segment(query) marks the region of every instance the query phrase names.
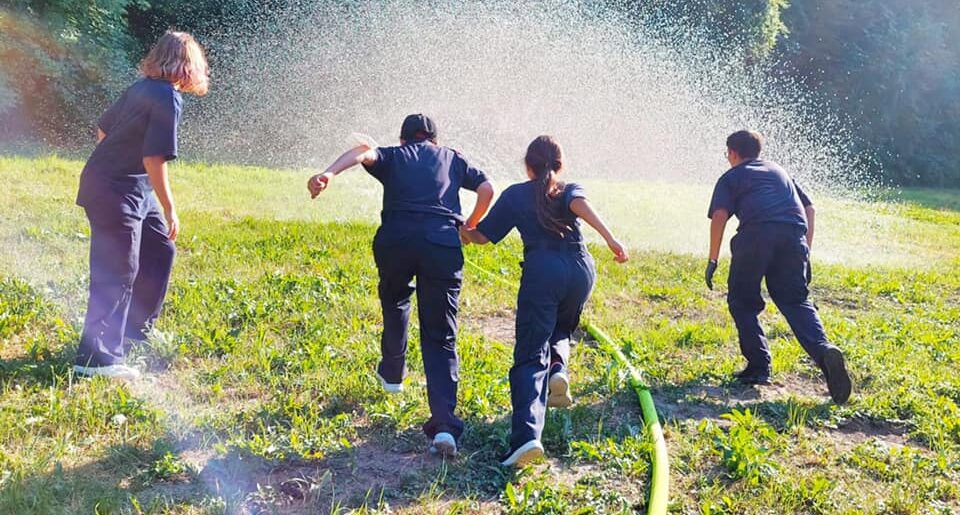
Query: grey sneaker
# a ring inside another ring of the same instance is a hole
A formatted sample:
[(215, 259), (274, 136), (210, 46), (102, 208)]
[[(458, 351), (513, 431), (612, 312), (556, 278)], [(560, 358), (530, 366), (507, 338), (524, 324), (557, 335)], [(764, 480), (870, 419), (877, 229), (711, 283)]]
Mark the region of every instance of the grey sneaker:
[(375, 373), (376, 378), (378, 379), (382, 386), (385, 391), (392, 394), (399, 393), (403, 391), (403, 383), (390, 383), (382, 377), (377, 370)]
[(562, 367), (557, 366), (553, 368), (548, 381), (548, 391), (547, 406), (562, 408), (569, 407), (573, 402), (569, 386), (569, 377)]
[(429, 451), (433, 454), (438, 454), (445, 457), (454, 457), (457, 453), (457, 446), (456, 441), (452, 434), (445, 432), (439, 432), (435, 436)]
[(501, 462), (501, 466), (521, 468), (544, 455), (544, 449), (542, 444), (536, 440), (531, 440), (518, 448), (505, 457)]

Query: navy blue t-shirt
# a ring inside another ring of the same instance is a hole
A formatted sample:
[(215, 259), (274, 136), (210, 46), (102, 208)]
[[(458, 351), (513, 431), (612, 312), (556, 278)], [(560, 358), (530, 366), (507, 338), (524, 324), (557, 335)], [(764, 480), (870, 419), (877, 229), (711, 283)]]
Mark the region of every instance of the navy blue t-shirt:
[(707, 216), (711, 218), (716, 210), (723, 209), (739, 219), (739, 229), (761, 223), (782, 223), (807, 227), (804, 207), (812, 205), (811, 201), (791, 177), (776, 163), (759, 159), (753, 159), (740, 164), (724, 173), (716, 183)]
[(539, 222), (536, 212), (536, 184), (532, 181), (512, 185), (505, 189), (483, 221), (478, 224), (477, 230), (493, 243), (501, 241), (515, 226), (518, 230), (525, 246), (534, 246), (539, 243), (550, 242), (583, 243), (583, 239), (578, 218), (568, 207), (575, 198), (586, 198), (584, 189), (576, 183), (566, 184), (560, 201), (564, 209), (564, 220), (571, 229), (563, 238), (553, 232), (548, 230)]
[(383, 185), (383, 214), (408, 212), (433, 214), (449, 218), (458, 223), (464, 222), (459, 197), (460, 188), (474, 191), (488, 179), (483, 172), (471, 166), (460, 153), (449, 148), (436, 145), (428, 141), (416, 141), (393, 147), (378, 147), (376, 151), (377, 159), (375, 163), (364, 168)]
[(122, 194), (128, 192), (146, 193), (152, 190), (143, 163), (143, 157), (162, 156), (168, 161), (176, 158), (178, 153), (177, 130), (182, 108), (182, 97), (169, 81), (144, 78), (131, 85), (122, 95), (99, 119), (98, 126), (107, 136), (95, 147), (81, 174), (77, 203), (83, 205), (101, 200), (104, 194)]

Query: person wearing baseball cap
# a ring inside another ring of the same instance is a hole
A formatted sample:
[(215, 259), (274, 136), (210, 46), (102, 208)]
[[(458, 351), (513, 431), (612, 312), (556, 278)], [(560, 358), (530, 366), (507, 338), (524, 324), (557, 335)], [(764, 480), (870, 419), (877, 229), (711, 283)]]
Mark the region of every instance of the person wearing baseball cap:
[[(373, 249), (379, 275), (378, 291), (383, 314), (382, 357), (374, 373), (386, 392), (401, 392), (406, 371), (408, 324), (411, 308), (410, 298), (416, 291), (420, 326), (420, 339), (431, 417), (422, 428), (432, 442), (431, 451), (446, 456), (454, 456), (465, 424), (455, 414), (459, 373), (459, 363), (456, 347), (458, 300), (462, 282), (464, 261), (459, 230), (461, 226), (474, 227), (489, 209), (495, 189), (483, 171), (471, 166), (460, 152), (437, 144), (437, 124), (425, 114), (411, 114), (402, 122), (399, 146), (381, 147), (370, 141), (358, 145), (341, 156), (323, 172), (310, 178), (308, 188), (313, 198), (317, 197), (338, 174), (360, 163), (383, 187), (381, 224), (374, 238)], [(459, 194), (461, 188), (477, 193), (477, 202), (469, 217), (462, 216)]]

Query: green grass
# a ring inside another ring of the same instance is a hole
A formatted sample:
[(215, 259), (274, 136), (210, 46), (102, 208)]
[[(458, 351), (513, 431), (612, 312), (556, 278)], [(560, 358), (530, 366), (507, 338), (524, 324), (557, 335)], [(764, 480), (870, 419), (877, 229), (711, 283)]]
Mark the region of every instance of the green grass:
[[(419, 353), (412, 344), (408, 389), (398, 396), (384, 396), (369, 374), (378, 359), (379, 313), (371, 246), (380, 188), (359, 173), (345, 178), (315, 203), (307, 201), (304, 172), (198, 165), (176, 166), (174, 178), (183, 224), (174, 279), (158, 332), (136, 357), (150, 373), (145, 381), (131, 386), (71, 379), (69, 372), (84, 305), (88, 227), (73, 199), (80, 163), (52, 158), (0, 158), (0, 241), (5, 246), (0, 256), (0, 513), (142, 513), (332, 512), (471, 513), (616, 513), (643, 510), (648, 485), (650, 441), (641, 426), (635, 396), (624, 389), (624, 372), (587, 340), (575, 346), (572, 367), (574, 408), (549, 411), (544, 440), (549, 460), (516, 474), (495, 466), (508, 438), (513, 292), (491, 278), (468, 270), (462, 298), (460, 413), (467, 422), (462, 456), (447, 463), (429, 456), (419, 426), (428, 414)], [(949, 194), (938, 193), (932, 208), (905, 192), (899, 204), (819, 200), (821, 225), (817, 243), (814, 294), (831, 338), (847, 352), (858, 388), (850, 404), (840, 408), (829, 403), (822, 383), (772, 305), (763, 316), (771, 340), (778, 385), (760, 390), (736, 387), (728, 378), (742, 363), (721, 291), (709, 292), (701, 285), (705, 189), (687, 186), (586, 181), (589, 190), (635, 253), (627, 266), (614, 265), (604, 248), (594, 247), (601, 278), (586, 315), (613, 336), (648, 377), (663, 420), (671, 459), (671, 506), (678, 513), (951, 513), (960, 510), (960, 217)], [(520, 248), (513, 237), (503, 246), (466, 249), (471, 258), (510, 281), (519, 278)], [(670, 215), (674, 225), (648, 221)]]

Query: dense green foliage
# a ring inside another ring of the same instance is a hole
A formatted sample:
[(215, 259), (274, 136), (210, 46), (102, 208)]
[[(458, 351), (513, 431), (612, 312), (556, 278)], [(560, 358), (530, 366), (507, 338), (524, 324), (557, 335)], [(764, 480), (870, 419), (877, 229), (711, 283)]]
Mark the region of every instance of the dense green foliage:
[(0, 140), (18, 133), (28, 133), (57, 145), (67, 145), (77, 140), (91, 138), (91, 122), (123, 83), (133, 75), (129, 57), (139, 45), (129, 32), (126, 20), (126, 9), (138, 4), (138, 0), (86, 0), (40, 1), (10, 0), (0, 2), (0, 115), (5, 119), (0, 131)]
[[(960, 182), (960, 49), (960, 11), (953, 0), (805, 0), (699, 0), (638, 2), (631, 0), (607, 1), (654, 26), (693, 32), (731, 59), (766, 68), (772, 73), (805, 83), (812, 95), (846, 119), (857, 140), (855, 153), (875, 155), (887, 182), (902, 185), (959, 186)], [(0, 113), (12, 120), (0, 132), (34, 132), (55, 143), (86, 138), (91, 119), (132, 72), (133, 65), (155, 38), (169, 26), (197, 32), (202, 38), (234, 31), (260, 16), (267, 16), (289, 2), (282, 0), (263, 2), (253, 0), (152, 2), (148, 0), (0, 0), (0, 55), (4, 68), (0, 78)], [(215, 62), (218, 48), (209, 49)]]
[[(650, 440), (641, 428), (635, 395), (624, 388), (625, 371), (588, 341), (578, 342), (572, 357), (574, 408), (549, 411), (544, 441), (550, 460), (515, 474), (495, 466), (508, 436), (508, 385), (515, 292), (489, 277), (467, 269), (462, 299), (460, 411), (467, 421), (462, 457), (447, 463), (428, 455), (418, 425), (428, 413), (414, 322), (407, 391), (387, 397), (370, 374), (378, 357), (379, 310), (371, 245), (376, 200), (366, 195), (374, 180), (359, 174), (343, 176), (319, 201), (307, 200), (304, 173), (221, 166), (177, 165), (174, 174), (183, 224), (174, 279), (159, 331), (136, 355), (150, 375), (132, 387), (103, 381), (73, 381), (69, 373), (85, 298), (88, 225), (71, 201), (80, 162), (55, 159), (0, 158), (0, 240), (6, 243), (0, 258), (0, 512), (5, 513), (366, 513), (634, 513), (643, 509), (648, 485)], [(777, 385), (761, 389), (738, 387), (729, 377), (742, 364), (722, 293), (702, 286), (701, 259), (668, 252), (637, 252), (625, 267), (614, 264), (603, 247), (593, 247), (601, 279), (585, 314), (615, 339), (652, 385), (671, 455), (671, 503), (677, 513), (770, 513), (956, 513), (960, 504), (960, 266), (955, 253), (914, 266), (896, 268), (817, 264), (813, 291), (831, 337), (846, 351), (858, 388), (849, 405), (831, 405), (819, 376), (772, 305), (762, 316), (772, 343)], [(824, 233), (836, 221), (861, 212), (889, 212), (924, 225), (875, 226), (905, 244), (934, 245), (932, 233), (958, 247), (960, 213), (920, 205), (956, 206), (956, 196), (917, 191), (908, 205), (821, 206)], [(520, 243), (513, 237), (498, 247), (467, 248), (469, 257), (511, 282), (519, 279)], [(660, 208), (689, 193), (677, 185), (674, 194), (660, 193)], [(635, 218), (636, 209), (610, 220), (618, 231)], [(849, 252), (893, 251), (889, 237), (880, 247)], [(819, 242), (816, 254), (833, 246), (828, 240)], [(606, 186), (622, 196), (624, 185)]]
[(898, 184), (960, 185), (960, 28), (960, 6), (953, 0), (898, 1), (894, 0), (815, 0), (795, 2), (783, 15), (792, 35), (782, 41), (778, 53), (795, 76), (802, 78), (841, 112), (849, 115), (865, 143), (876, 149), (886, 168), (885, 177)]
[(883, 167), (882, 176), (893, 184), (960, 185), (960, 44), (960, 9), (954, 0), (805, 0), (801, 1), (777, 0), (661, 0), (652, 2), (622, 2), (655, 27), (680, 25), (716, 43), (734, 59), (765, 64), (772, 73), (800, 80), (832, 110), (848, 118), (852, 132), (859, 138), (857, 151), (874, 154)]

